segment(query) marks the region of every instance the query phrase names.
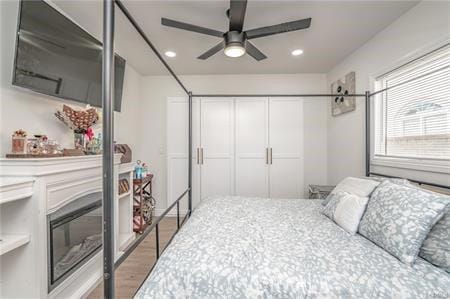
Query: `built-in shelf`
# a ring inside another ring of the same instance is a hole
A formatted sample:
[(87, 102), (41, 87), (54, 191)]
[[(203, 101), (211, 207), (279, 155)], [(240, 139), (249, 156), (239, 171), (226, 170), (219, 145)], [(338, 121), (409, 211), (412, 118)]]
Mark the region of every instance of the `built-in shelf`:
[(121, 194), (119, 194), (119, 198), (121, 199), (122, 198), (129, 197), (131, 195), (131, 191), (126, 192)]
[(120, 251), (124, 251), (132, 242), (135, 238), (135, 234), (133, 233), (120, 233), (119, 236), (119, 249)]
[(0, 178), (0, 205), (6, 203), (31, 197), (33, 194), (33, 190), (34, 178), (22, 178)]
[(29, 235), (21, 234), (0, 234), (0, 256), (17, 248), (26, 244), (30, 241), (30, 237)]
[(134, 162), (129, 162), (131, 163), (124, 163), (119, 165), (119, 174), (122, 174), (132, 172), (134, 169)]

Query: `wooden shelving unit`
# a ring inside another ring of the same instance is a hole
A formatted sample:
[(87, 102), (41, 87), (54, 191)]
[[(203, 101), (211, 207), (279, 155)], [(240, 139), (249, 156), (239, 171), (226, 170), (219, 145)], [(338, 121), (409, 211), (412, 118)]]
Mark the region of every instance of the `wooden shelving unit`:
[[(138, 233), (142, 233), (151, 221), (151, 215), (154, 204), (154, 200), (152, 196), (152, 183), (153, 175), (151, 174), (141, 179), (134, 179), (133, 182), (133, 230)], [(150, 213), (150, 215), (146, 215), (146, 213)]]

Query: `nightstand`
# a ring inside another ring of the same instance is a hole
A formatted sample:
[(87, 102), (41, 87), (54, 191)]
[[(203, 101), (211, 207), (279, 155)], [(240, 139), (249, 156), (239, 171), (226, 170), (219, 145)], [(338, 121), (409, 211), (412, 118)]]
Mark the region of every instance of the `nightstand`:
[(309, 185), (309, 199), (325, 199), (328, 195), (335, 187), (336, 186), (326, 185), (311, 185), (313, 184)]

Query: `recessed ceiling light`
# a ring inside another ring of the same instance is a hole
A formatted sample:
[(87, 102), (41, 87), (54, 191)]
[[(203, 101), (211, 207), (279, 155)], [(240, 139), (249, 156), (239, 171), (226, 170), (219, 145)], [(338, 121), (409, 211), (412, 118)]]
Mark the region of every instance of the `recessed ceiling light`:
[(177, 54), (175, 52), (171, 51), (166, 51), (165, 54), (166, 56), (171, 58), (176, 57)]
[(291, 53), (291, 55), (296, 56), (302, 55), (303, 54), (303, 50), (299, 49), (295, 49), (297, 50), (293, 50)]

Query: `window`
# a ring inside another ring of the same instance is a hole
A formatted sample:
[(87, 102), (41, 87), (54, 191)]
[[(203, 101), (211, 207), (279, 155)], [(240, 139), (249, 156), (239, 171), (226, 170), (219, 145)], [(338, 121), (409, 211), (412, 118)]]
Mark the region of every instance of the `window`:
[(378, 78), (375, 85), (378, 90), (388, 88), (385, 92), (380, 93), (374, 102), (375, 106), (375, 157), (388, 157), (450, 160), (450, 48), (448, 45), (403, 66)]

